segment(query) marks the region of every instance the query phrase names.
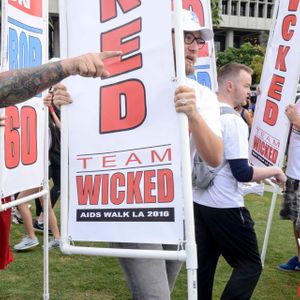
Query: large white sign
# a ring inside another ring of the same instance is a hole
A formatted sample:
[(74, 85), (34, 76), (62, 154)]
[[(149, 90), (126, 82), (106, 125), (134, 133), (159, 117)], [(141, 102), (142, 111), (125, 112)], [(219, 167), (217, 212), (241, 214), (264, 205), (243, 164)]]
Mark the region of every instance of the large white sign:
[[(5, 110), (6, 116), (6, 126), (4, 132), (1, 130), (0, 142), (2, 146), (0, 158), (0, 181), (1, 197), (10, 195), (20, 191), (41, 185), (44, 177), (44, 147), (45, 135), (44, 106), (40, 94), (24, 104), (10, 107)], [(23, 1), (3, 0), (2, 19), (2, 50), (1, 55), (2, 70), (9, 70), (21, 68), (33, 67), (39, 65), (48, 59), (47, 39), (48, 23), (48, 17), (47, 13), (48, 5), (48, 1), (39, 0), (33, 1)]]
[(68, 108), (69, 148), (69, 181), (70, 187), (68, 225), (68, 234), (74, 240), (113, 241), (157, 243), (177, 243), (183, 239), (183, 213), (180, 156), (179, 126), (173, 100), (175, 87), (174, 76), (174, 62), (171, 37), (171, 6), (169, 0), (159, 1), (111, 1), (91, 0), (83, 5), (81, 0), (66, 0), (68, 41), (68, 56), (74, 56), (88, 51), (123, 50), (122, 57), (105, 62), (112, 76), (104, 80), (75, 77), (67, 82), (74, 101)]
[(299, 0), (280, 1), (280, 2), (273, 34), (269, 41), (268, 48), (265, 59), (261, 83), (261, 94), (256, 105), (254, 121), (252, 127), (250, 139), (250, 159), (253, 164), (258, 165), (267, 166), (274, 165), (281, 166), (284, 154), (290, 124), (285, 114), (285, 109), (287, 105), (294, 102), (300, 71), (300, 46), (299, 42), (300, 38), (300, 15)]

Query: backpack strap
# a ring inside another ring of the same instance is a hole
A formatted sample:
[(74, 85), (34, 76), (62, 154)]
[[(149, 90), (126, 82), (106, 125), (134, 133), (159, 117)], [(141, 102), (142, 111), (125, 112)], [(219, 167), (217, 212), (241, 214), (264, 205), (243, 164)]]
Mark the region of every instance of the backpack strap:
[[(205, 190), (209, 188), (209, 187), (213, 185), (213, 181), (214, 179), (222, 169), (223, 169), (227, 162), (225, 159), (222, 164), (213, 170), (209, 169), (207, 163), (203, 161), (202, 160), (198, 153), (196, 153), (193, 160), (193, 167), (192, 178), (193, 186), (198, 188), (197, 189)], [(240, 117), (242, 116), (235, 110), (231, 107), (227, 106), (223, 106), (225, 107), (220, 107), (220, 115), (229, 114), (234, 114)]]
[(220, 108), (220, 115), (229, 114), (234, 114), (240, 117), (242, 116), (233, 108), (228, 106), (223, 106), (221, 107)]
[[(221, 107), (220, 108), (220, 115), (231, 114), (238, 115), (236, 116), (241, 117), (240, 113), (237, 112), (234, 108), (227, 106), (223, 106)], [(223, 168), (226, 165), (227, 161), (228, 160), (224, 160), (224, 161), (221, 165), (216, 168), (215, 168), (213, 172), (217, 175)]]
[[(234, 114), (240, 117), (241, 117), (239, 113), (233, 108), (228, 106), (224, 106), (220, 107), (220, 115), (229, 114)], [(202, 160), (198, 153), (196, 153), (194, 157), (194, 161), (195, 163), (198, 162), (198, 163), (203, 161)]]

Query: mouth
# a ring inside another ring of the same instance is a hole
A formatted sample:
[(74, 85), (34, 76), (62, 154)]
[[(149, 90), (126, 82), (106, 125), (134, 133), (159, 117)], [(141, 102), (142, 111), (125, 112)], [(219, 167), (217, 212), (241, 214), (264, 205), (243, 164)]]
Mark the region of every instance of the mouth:
[(187, 63), (191, 65), (194, 65), (195, 64), (195, 60), (193, 56), (187, 56), (185, 57), (186, 63)]

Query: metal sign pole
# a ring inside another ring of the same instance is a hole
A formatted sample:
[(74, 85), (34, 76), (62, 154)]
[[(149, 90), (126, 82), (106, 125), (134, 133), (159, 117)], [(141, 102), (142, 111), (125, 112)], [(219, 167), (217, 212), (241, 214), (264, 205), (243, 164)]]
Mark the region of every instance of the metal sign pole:
[[(187, 115), (183, 114), (179, 114), (180, 130), (180, 136), (182, 147), (182, 169), (183, 191), (184, 201), (185, 223), (186, 246), (185, 248), (187, 257), (186, 264), (188, 279), (188, 300), (197, 299), (197, 250), (195, 240), (194, 222), (192, 189), (191, 176), (190, 154)], [(184, 48), (183, 28), (181, 14), (182, 4), (182, 0), (176, 0), (174, 3), (175, 25), (176, 73), (177, 71), (177, 86), (185, 84), (186, 73), (185, 71)]]

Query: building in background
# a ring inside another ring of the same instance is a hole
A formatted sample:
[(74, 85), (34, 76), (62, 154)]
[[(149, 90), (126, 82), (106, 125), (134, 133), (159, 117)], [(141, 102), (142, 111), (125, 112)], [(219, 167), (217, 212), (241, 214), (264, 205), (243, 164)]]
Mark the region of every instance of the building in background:
[(275, 2), (275, 0), (219, 0), (219, 7), (222, 19), (219, 28), (215, 28), (215, 45), (217, 51), (224, 51), (225, 48), (234, 46), (237, 47), (245, 42), (258, 43), (256, 44), (266, 45), (269, 31), (271, 26), (272, 18)]

